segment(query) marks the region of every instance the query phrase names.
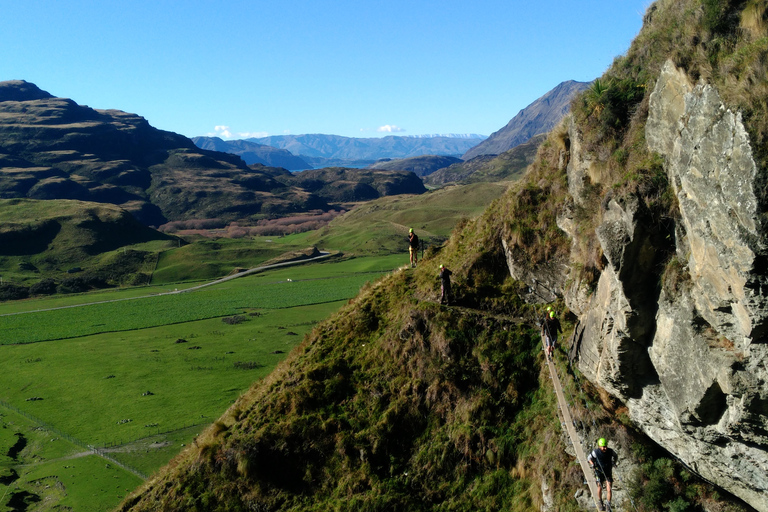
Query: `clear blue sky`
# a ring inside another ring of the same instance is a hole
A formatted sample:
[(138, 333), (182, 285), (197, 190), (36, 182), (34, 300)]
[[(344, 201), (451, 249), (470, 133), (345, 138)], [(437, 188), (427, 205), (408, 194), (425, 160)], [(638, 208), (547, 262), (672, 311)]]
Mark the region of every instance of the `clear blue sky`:
[(477, 133), (489, 136), (537, 98), (564, 80), (589, 81), (604, 73), (615, 57), (624, 53), (640, 29), (649, 0), (279, 0), (264, 1), (144, 0), (0, 0), (0, 80), (24, 79), (53, 94), (98, 109), (114, 108), (142, 115), (155, 127), (189, 136), (219, 134), (227, 138), (288, 134), (319, 133), (358, 137), (444, 133)]

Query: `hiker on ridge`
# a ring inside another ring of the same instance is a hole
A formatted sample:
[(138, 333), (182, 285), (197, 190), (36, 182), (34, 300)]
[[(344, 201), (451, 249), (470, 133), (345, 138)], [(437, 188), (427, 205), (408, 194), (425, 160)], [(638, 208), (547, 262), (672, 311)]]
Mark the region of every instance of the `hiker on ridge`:
[(562, 327), (554, 311), (550, 311), (542, 324), (542, 335), (545, 340), (547, 358), (553, 358), (554, 347), (558, 337), (558, 333), (562, 333)]
[(601, 512), (605, 510), (605, 506), (602, 499), (602, 490), (605, 485), (606, 489), (606, 496), (609, 509), (612, 497), (612, 481), (613, 483), (612, 472), (613, 466), (616, 465), (618, 457), (615, 451), (608, 447), (607, 439), (601, 438), (598, 441), (598, 448), (594, 449), (589, 455), (587, 460), (591, 467), (594, 468), (596, 476), (598, 480), (598, 499)]
[(417, 235), (414, 232), (413, 228), (410, 228), (408, 237), (410, 258), (410, 263), (412, 268), (416, 267), (418, 257), (419, 239)]
[(439, 277), (441, 281), (441, 296), (440, 303), (443, 304), (450, 305), (451, 297), (451, 287), (450, 276), (452, 272), (441, 264), (439, 268)]

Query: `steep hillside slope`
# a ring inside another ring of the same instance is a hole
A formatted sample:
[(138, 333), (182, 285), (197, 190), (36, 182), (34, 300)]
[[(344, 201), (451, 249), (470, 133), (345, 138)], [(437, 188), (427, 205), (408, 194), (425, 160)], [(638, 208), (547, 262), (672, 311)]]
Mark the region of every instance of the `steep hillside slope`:
[(588, 87), (589, 83), (570, 80), (560, 84), (519, 112), (506, 126), (494, 133), (482, 142), (462, 155), (462, 160), (468, 160), (483, 155), (498, 155), (514, 148), (528, 141), (534, 136), (548, 132), (557, 125), (568, 112), (573, 98)]

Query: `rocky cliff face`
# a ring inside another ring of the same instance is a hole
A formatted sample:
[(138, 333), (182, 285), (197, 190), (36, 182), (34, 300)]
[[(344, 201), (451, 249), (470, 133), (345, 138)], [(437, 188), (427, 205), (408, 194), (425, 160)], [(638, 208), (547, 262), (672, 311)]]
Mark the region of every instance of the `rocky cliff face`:
[[(679, 206), (679, 217), (672, 226), (652, 225), (641, 201), (605, 197), (596, 234), (606, 262), (595, 289), (588, 294), (573, 273), (572, 279), (554, 278), (541, 271), (538, 279), (560, 293), (580, 320), (572, 343), (583, 374), (626, 404), (633, 421), (648, 435), (699, 474), (760, 510), (768, 510), (768, 339), (765, 332), (768, 319), (768, 283), (765, 236), (761, 229), (762, 210), (757, 193), (760, 178), (740, 114), (725, 108), (716, 89), (706, 84), (692, 85), (685, 73), (666, 63), (651, 96), (645, 137), (650, 150), (664, 156), (665, 169)], [(577, 126), (570, 125), (570, 157), (567, 170), (569, 192), (575, 205), (584, 200), (584, 185), (600, 180), (599, 162), (582, 152)], [(510, 272), (532, 284), (537, 271), (522, 274), (510, 252)], [(558, 219), (559, 226), (575, 238), (568, 212)]]

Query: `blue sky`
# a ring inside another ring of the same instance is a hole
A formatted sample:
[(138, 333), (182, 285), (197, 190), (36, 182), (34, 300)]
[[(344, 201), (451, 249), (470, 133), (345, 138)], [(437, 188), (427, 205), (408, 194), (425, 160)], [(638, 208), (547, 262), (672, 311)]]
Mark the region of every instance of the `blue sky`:
[(356, 137), (445, 133), (492, 134), (538, 97), (565, 80), (589, 81), (604, 73), (615, 57), (624, 53), (640, 29), (649, 0), (473, 0), (277, 0), (267, 1), (143, 0), (0, 0), (0, 48), (0, 80), (24, 79), (53, 94), (99, 109), (113, 108), (143, 115), (153, 126), (190, 136), (218, 134), (224, 138), (309, 133), (322, 133)]

